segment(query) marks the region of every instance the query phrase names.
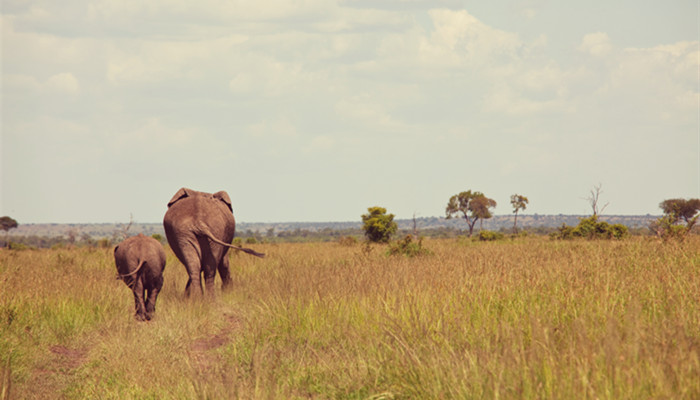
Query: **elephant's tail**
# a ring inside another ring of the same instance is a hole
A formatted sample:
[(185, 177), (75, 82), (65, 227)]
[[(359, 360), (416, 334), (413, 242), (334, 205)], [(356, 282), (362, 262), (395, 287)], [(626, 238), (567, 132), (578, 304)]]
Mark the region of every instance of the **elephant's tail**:
[(231, 248), (245, 252), (245, 253), (253, 255), (257, 257), (264, 258), (266, 254), (260, 253), (248, 248), (245, 248), (226, 243), (218, 239), (207, 229), (202, 232), (211, 240), (218, 244)]
[(127, 277), (132, 276), (137, 274), (145, 263), (144, 259), (143, 261), (142, 259), (135, 270), (127, 274), (117, 274), (117, 278), (118, 280), (122, 280)]

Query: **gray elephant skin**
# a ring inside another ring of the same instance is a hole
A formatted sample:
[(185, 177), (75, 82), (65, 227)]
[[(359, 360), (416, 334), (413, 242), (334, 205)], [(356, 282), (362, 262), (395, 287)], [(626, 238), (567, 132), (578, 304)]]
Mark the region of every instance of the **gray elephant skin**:
[(175, 194), (169, 202), (163, 223), (168, 243), (179, 260), (184, 265), (189, 276), (185, 291), (187, 297), (191, 296), (193, 288), (198, 295), (203, 294), (201, 279), (202, 272), (208, 294), (213, 295), (214, 291), (214, 281), (217, 269), (221, 278), (223, 289), (229, 288), (232, 282), (227, 254), (230, 247), (260, 257), (265, 255), (249, 249), (231, 245), (235, 232), (235, 222), (230, 198), (224, 190), (212, 194), (181, 187)]
[(150, 320), (155, 312), (156, 301), (163, 284), (163, 272), (166, 262), (165, 252), (160, 242), (153, 238), (138, 234), (140, 235), (128, 238), (115, 247), (114, 254), (119, 279), (123, 280), (128, 287), (132, 289), (135, 302), (135, 318), (141, 321)]

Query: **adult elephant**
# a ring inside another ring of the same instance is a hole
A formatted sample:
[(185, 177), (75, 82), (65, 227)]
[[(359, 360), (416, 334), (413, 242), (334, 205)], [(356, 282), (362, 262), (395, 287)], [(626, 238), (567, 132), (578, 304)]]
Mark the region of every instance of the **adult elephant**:
[(252, 250), (231, 245), (235, 232), (235, 221), (232, 210), (231, 201), (227, 193), (222, 191), (212, 194), (181, 187), (168, 203), (168, 209), (165, 214), (163, 223), (168, 242), (177, 257), (184, 265), (189, 276), (185, 293), (189, 298), (193, 286), (202, 295), (201, 275), (203, 271), (208, 294), (214, 294), (214, 281), (217, 269), (222, 280), (222, 285), (224, 289), (231, 285), (230, 269), (227, 254), (229, 247), (260, 257), (265, 255)]

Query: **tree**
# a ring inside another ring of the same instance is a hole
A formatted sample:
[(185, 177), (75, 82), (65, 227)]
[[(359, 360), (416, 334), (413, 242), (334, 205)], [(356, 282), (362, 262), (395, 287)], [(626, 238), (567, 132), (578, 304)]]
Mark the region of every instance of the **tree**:
[(388, 243), (391, 237), (397, 230), (397, 224), (393, 221), (394, 217), (394, 214), (386, 214), (387, 211), (384, 207), (368, 207), (368, 214), (363, 214), (362, 217), (364, 231), (368, 241), (373, 242)]
[(603, 193), (602, 188), (602, 184), (599, 184), (593, 188), (590, 192), (590, 196), (586, 199), (592, 207), (593, 216), (599, 216), (610, 203), (606, 203), (602, 208), (599, 208), (599, 199), (601, 194)]
[(4, 217), (0, 217), (0, 230), (6, 231), (5, 232), (5, 240), (6, 246), (10, 247), (9, 246), (9, 243), (7, 239), (7, 235), (9, 230), (17, 227), (18, 225), (17, 221), (12, 218), (8, 216), (2, 216)]
[[(686, 234), (690, 232), (698, 220), (700, 208), (700, 199), (669, 199), (660, 203), (659, 206), (664, 212), (664, 216), (653, 222), (650, 227), (658, 235), (665, 239), (672, 238), (682, 239)], [(679, 224), (683, 221), (685, 222), (685, 226)]]
[(658, 206), (663, 210), (664, 214), (674, 217), (676, 222), (685, 221), (687, 230), (690, 231), (698, 219), (698, 213), (700, 210), (700, 199), (671, 199), (663, 201)]
[(0, 217), (0, 230), (6, 231), (6, 232), (10, 230), (11, 229), (18, 227), (18, 225), (17, 221), (12, 218), (8, 216), (2, 216), (4, 217)]
[(452, 218), (455, 214), (459, 215), (461, 213), (469, 228), (469, 237), (472, 237), (474, 224), (479, 220), (487, 219), (493, 217), (489, 209), (496, 207), (497, 204), (495, 200), (488, 198), (481, 192), (473, 192), (470, 190), (458, 194), (451, 197), (446, 208), (446, 215), (447, 219)]
[(513, 207), (513, 213), (515, 214), (514, 221), (514, 233), (517, 234), (517, 218), (519, 210), (525, 210), (529, 201), (527, 197), (517, 194), (512, 194), (510, 201)]

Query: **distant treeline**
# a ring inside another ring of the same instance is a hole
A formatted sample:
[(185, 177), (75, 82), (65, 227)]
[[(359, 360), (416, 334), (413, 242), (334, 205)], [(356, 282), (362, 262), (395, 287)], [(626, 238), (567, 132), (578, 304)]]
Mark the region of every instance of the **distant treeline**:
[[(9, 234), (0, 236), (0, 247), (8, 247), (17, 249), (34, 248), (57, 248), (71, 246), (79, 247), (110, 248), (122, 241), (125, 237), (141, 233), (153, 236), (167, 245), (163, 232), (153, 227), (157, 224), (147, 224), (148, 229), (130, 229), (126, 231), (121, 227), (115, 229), (107, 236), (91, 236), (87, 230), (79, 233), (80, 226), (76, 226), (65, 235), (25, 235)], [(353, 224), (341, 223), (338, 229), (330, 227), (325, 227), (318, 229), (312, 226), (276, 231), (275, 227), (271, 226), (265, 230), (258, 229), (254, 231), (252, 224), (248, 225), (240, 224), (247, 229), (237, 231), (235, 240), (242, 243), (319, 242), (338, 241), (344, 238), (363, 239), (364, 233), (359, 224)], [(467, 234), (465, 225), (426, 227), (416, 223), (415, 230), (411, 222), (401, 221), (396, 237), (402, 237), (409, 234), (429, 238), (456, 238)], [(559, 226), (521, 226), (518, 230), (521, 235), (549, 235), (559, 230)], [(648, 235), (652, 234), (648, 227), (642, 226), (630, 227), (630, 233), (634, 235)], [(492, 231), (507, 235), (512, 233), (512, 226), (502, 226)], [(303, 225), (313, 225), (307, 223)]]

